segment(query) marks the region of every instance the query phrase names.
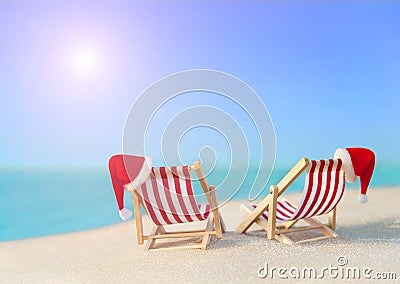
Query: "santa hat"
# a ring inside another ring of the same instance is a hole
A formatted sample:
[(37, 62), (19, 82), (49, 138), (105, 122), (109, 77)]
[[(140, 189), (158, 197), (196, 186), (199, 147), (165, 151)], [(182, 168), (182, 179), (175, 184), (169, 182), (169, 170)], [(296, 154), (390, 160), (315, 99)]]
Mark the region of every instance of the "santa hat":
[(126, 220), (132, 217), (132, 211), (124, 207), (124, 190), (132, 191), (139, 188), (148, 178), (151, 172), (152, 164), (152, 159), (149, 157), (143, 157), (127, 155), (116, 155), (111, 157), (109, 161), (109, 169), (119, 210), (119, 215), (122, 220)]
[(375, 164), (375, 154), (371, 150), (364, 148), (340, 148), (335, 151), (334, 156), (335, 159), (341, 159), (344, 167), (346, 181), (353, 183), (357, 180), (357, 176), (361, 177), (360, 178), (360, 182), (361, 188), (359, 198), (359, 202), (364, 203), (368, 202), (367, 191), (368, 187), (372, 176)]

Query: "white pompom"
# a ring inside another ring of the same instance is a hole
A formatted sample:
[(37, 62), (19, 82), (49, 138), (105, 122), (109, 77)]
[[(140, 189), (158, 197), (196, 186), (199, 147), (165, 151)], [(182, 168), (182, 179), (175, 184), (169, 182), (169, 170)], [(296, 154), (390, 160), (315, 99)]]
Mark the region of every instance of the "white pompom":
[(132, 216), (132, 211), (128, 209), (124, 208), (123, 209), (119, 211), (119, 215), (121, 219), (125, 221), (126, 220), (130, 219)]
[(365, 194), (359, 194), (358, 199), (359, 202), (362, 203), (367, 203), (368, 199), (368, 196)]

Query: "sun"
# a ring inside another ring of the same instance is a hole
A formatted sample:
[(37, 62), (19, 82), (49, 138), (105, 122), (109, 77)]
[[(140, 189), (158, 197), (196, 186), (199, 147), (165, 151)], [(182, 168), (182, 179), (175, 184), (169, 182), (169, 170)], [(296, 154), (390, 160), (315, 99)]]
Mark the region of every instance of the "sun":
[(82, 47), (78, 47), (71, 51), (69, 63), (71, 71), (75, 74), (80, 77), (92, 77), (98, 73), (100, 62), (99, 52), (95, 48), (88, 46), (84, 46)]

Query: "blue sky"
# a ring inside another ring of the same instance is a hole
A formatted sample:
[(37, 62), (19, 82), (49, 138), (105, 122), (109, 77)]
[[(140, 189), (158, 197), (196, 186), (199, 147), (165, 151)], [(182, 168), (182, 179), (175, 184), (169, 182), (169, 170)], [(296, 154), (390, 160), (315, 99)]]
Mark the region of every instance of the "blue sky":
[(109, 156), (122, 151), (122, 134), (125, 120), (131, 106), (139, 94), (152, 83), (169, 74), (189, 69), (206, 68), (224, 71), (239, 78), (251, 86), (260, 96), (270, 113), (276, 131), (278, 164), (292, 164), (300, 157), (323, 158), (330, 157), (336, 147), (363, 146), (375, 149), (379, 163), (400, 163), (400, 151), (398, 146), (400, 123), (399, 105), (400, 81), (400, 4), (395, 2), (331, 2), (248, 2), (174, 1), (168, 2), (102, 1), (1, 1), (0, 6), (0, 118), (0, 141), (1, 167), (35, 166), (79, 166), (106, 165)]

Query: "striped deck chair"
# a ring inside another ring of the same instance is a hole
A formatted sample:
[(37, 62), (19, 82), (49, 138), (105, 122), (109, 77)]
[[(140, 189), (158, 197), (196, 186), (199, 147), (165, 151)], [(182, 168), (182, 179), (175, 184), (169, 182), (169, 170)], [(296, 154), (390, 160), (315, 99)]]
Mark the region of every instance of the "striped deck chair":
[[(146, 239), (145, 251), (156, 248), (156, 239), (199, 237), (201, 243), (190, 246), (172, 247), (175, 248), (192, 248), (207, 249), (212, 235), (215, 235), (217, 239), (221, 239), (225, 228), (222, 218), (219, 212), (215, 191), (216, 187), (208, 184), (198, 160), (191, 166), (153, 167), (148, 179), (138, 188), (132, 188), (132, 183), (125, 185), (126, 190), (133, 191), (134, 212), (137, 232), (137, 238), (138, 244), (143, 244)], [(206, 221), (206, 225), (205, 229), (199, 230), (172, 232), (167, 232), (165, 226), (173, 224), (197, 222), (195, 221)], [(199, 180), (208, 202), (206, 205), (198, 204), (194, 195), (190, 174), (189, 170), (194, 170)], [(141, 213), (140, 206), (144, 208), (154, 226), (150, 234), (146, 236), (143, 233), (142, 217)]]
[[(302, 240), (295, 242), (298, 243), (329, 238), (338, 236), (333, 230), (336, 228), (336, 217), (337, 205), (341, 199), (344, 191), (345, 183), (344, 171), (341, 160), (309, 160), (303, 157), (277, 185), (270, 186), (270, 194), (257, 206), (253, 206), (247, 207), (242, 205), (241, 209), (248, 214), (247, 218), (242, 222), (236, 230), (236, 233), (243, 233), (254, 223), (258, 224), (262, 229), (266, 231), (269, 239), (275, 239), (282, 243), (291, 244), (296, 243), (286, 234), (290, 233), (309, 230), (318, 230), (322, 236)], [(302, 198), (298, 207), (285, 199), (278, 200), (278, 198), (305, 169), (306, 173), (304, 188)], [(329, 220), (327, 224), (323, 224), (312, 217), (328, 214)], [(300, 220), (304, 220), (308, 226), (298, 227), (292, 227)]]

